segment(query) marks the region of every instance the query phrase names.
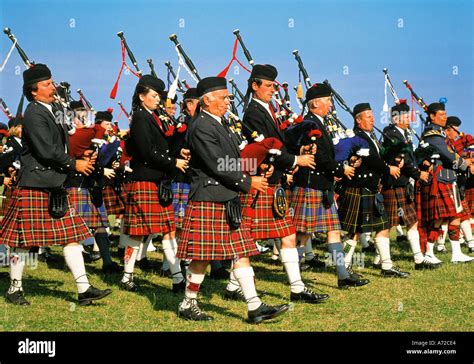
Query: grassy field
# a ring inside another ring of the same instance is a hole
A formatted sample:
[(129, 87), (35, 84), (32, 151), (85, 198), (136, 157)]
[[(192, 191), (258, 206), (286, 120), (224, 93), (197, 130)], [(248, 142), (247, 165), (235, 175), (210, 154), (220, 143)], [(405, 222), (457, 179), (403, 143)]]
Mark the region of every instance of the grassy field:
[[(344, 290), (337, 289), (337, 281), (333, 270), (303, 272), (303, 279), (331, 296), (329, 301), (320, 305), (296, 304), (291, 306), (290, 312), (278, 319), (255, 326), (245, 323), (246, 307), (244, 303), (224, 301), (221, 296), (226, 282), (206, 279), (200, 295), (201, 307), (216, 318), (212, 323), (187, 322), (177, 318), (176, 311), (182, 295), (175, 295), (170, 290), (172, 280), (136, 270), (141, 289), (138, 293), (125, 292), (118, 289), (119, 275), (102, 275), (100, 271), (101, 261), (86, 265), (91, 282), (99, 288), (110, 287), (114, 291), (109, 297), (91, 306), (79, 307), (74, 304), (77, 297), (75, 285), (69, 271), (60, 264), (52, 268), (41, 262), (36, 270), (25, 268), (24, 287), (31, 307), (19, 307), (0, 302), (0, 331), (474, 331), (474, 316), (472, 308), (474, 264), (453, 265), (449, 263), (450, 253), (439, 257), (446, 262), (441, 269), (433, 271), (414, 271), (408, 244), (392, 242), (392, 257), (399, 267), (412, 272), (410, 279), (382, 279), (379, 272), (369, 267), (374, 256), (370, 254), (365, 255), (365, 268), (359, 271), (372, 282), (363, 288)], [(282, 267), (270, 264), (270, 257), (266, 255), (254, 259), (258, 292), (265, 292), (264, 301), (271, 304), (289, 302), (289, 289)], [(6, 292), (9, 283), (8, 268), (0, 268), (0, 292)], [(152, 260), (161, 260), (161, 253), (150, 253)], [(316, 246), (318, 253), (323, 254), (322, 246)], [(54, 248), (54, 252), (60, 254), (62, 250)]]

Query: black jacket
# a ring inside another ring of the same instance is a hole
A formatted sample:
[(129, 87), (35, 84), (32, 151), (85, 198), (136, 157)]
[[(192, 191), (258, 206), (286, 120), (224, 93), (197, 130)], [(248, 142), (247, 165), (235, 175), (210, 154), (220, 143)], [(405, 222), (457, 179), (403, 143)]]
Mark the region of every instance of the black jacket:
[[(173, 157), (178, 158), (182, 158), (180, 153), (183, 148), (187, 149), (189, 148), (186, 144), (185, 140), (188, 129), (182, 133), (175, 132), (173, 136), (168, 140), (169, 144), (170, 154)], [(174, 178), (174, 182), (185, 183), (190, 183), (190, 178), (188, 172), (184, 173), (178, 170), (176, 177)], [(183, 113), (180, 117), (180, 121), (182, 122), (189, 128), (192, 117), (186, 113)]]
[[(412, 141), (408, 139), (398, 130), (394, 124), (391, 124), (384, 129), (384, 136), (383, 145), (386, 146), (394, 142), (396, 143), (401, 142), (408, 143), (410, 151), (405, 153), (404, 162), (400, 177), (396, 179), (389, 175), (384, 177), (383, 186), (384, 184), (384, 189), (401, 187), (405, 187), (409, 183), (409, 179), (412, 178), (416, 181), (420, 176), (420, 172), (417, 166), (416, 158), (414, 154), (413, 145)], [(387, 161), (389, 165), (396, 165), (395, 159)], [(389, 141), (390, 138), (392, 142)]]
[(57, 118), (58, 122), (56, 124), (55, 118), (51, 112), (43, 105), (34, 101), (27, 106), (24, 115), (22, 134), (22, 141), (23, 149), (21, 157), (21, 167), (18, 178), (18, 186), (22, 187), (39, 188), (49, 188), (61, 186), (64, 182), (68, 173), (75, 170), (76, 160), (66, 153), (66, 147), (69, 148), (69, 142), (66, 127), (62, 124), (60, 116)]
[[(333, 141), (326, 128), (317, 116), (316, 116), (310, 112), (305, 116), (304, 120), (311, 120), (317, 125), (317, 129), (322, 132), (322, 136), (316, 140), (317, 150), (315, 157), (316, 169), (314, 170), (300, 167), (294, 178), (294, 185), (301, 187), (310, 187), (319, 190), (328, 190), (333, 189), (334, 183), (334, 177), (342, 177), (344, 174), (344, 166), (343, 162), (335, 162), (335, 153)], [(300, 152), (290, 148), (290, 151), (296, 154)]]
[[(243, 118), (243, 123), (247, 125), (252, 131), (256, 131), (261, 134), (266, 138), (271, 137), (277, 138), (283, 143), (282, 154), (275, 159), (275, 170), (273, 174), (269, 179), (269, 184), (277, 184), (286, 170), (291, 169), (295, 161), (295, 155), (290, 154), (285, 146), (286, 142), (284, 134), (276, 125), (273, 119), (262, 105), (254, 100), (252, 100), (249, 104)], [(250, 132), (244, 128), (244, 134), (249, 143), (253, 142)]]
[(355, 126), (354, 131), (355, 135), (365, 139), (369, 145), (369, 156), (363, 157), (361, 166), (356, 169), (354, 177), (350, 180), (344, 177), (344, 184), (349, 187), (367, 188), (373, 191), (377, 190), (381, 179), (383, 175), (390, 175), (390, 167), (381, 157), (373, 140), (363, 131)]
[(240, 166), (240, 152), (238, 142), (235, 136), (227, 127), (222, 125), (210, 115), (203, 111), (201, 111), (191, 125), (186, 137), (186, 142), (190, 147), (192, 157), (190, 162), (191, 176), (191, 182), (189, 199), (193, 201), (200, 201), (223, 202), (230, 200), (238, 196), (238, 192), (249, 192), (251, 184), (251, 176), (231, 166)]
[(135, 181), (149, 181), (158, 182), (168, 177), (173, 177), (177, 171), (175, 158), (169, 155), (169, 150), (168, 143), (163, 132), (155, 120), (150, 112), (145, 109), (141, 108), (133, 113), (132, 120), (130, 126), (130, 134), (126, 146), (127, 150), (132, 157), (131, 162), (132, 173), (131, 179)]

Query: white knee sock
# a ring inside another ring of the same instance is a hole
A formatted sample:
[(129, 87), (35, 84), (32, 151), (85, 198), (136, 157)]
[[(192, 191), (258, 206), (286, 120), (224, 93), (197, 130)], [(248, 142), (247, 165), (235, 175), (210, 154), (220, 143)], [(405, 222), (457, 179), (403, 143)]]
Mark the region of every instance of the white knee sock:
[(185, 297), (181, 303), (180, 307), (185, 309), (191, 307), (191, 301), (197, 299), (197, 294), (198, 296), (200, 286), (206, 276), (203, 274), (198, 274), (192, 273), (192, 271), (188, 269), (186, 284), (185, 293)]
[(459, 241), (451, 240), (452, 254), (451, 262), (469, 262), (473, 260), (474, 260), (474, 258), (464, 254), (461, 249), (461, 245)]
[(177, 239), (175, 238), (174, 238), (171, 240), (172, 244), (173, 250), (176, 255), (178, 248), (178, 246)]
[(404, 234), (403, 229), (401, 225), (397, 225), (396, 227), (397, 237), (404, 236)]
[(380, 255), (382, 265), (382, 269), (391, 269), (393, 266), (390, 255), (390, 239), (386, 237), (376, 237), (375, 239), (375, 243), (377, 247), (378, 251)]
[(301, 279), (299, 263), (298, 253), (296, 248), (285, 248), (280, 250), (281, 260), (286, 271), (288, 278), (290, 284), (291, 292), (296, 293), (301, 293), (304, 289), (305, 286)]
[(139, 247), (142, 241), (133, 239), (128, 237), (124, 255), (124, 274), (122, 278), (122, 282), (126, 282), (131, 281), (137, 256)]
[(470, 220), (465, 220), (461, 222), (460, 226), (462, 231), (464, 235), (465, 241), (469, 243), (470, 242), (473, 240), (472, 230)]
[(14, 252), (11, 253), (10, 258), (10, 277), (11, 281), (8, 293), (13, 293), (17, 291), (22, 291), (22, 277), (25, 265), (25, 261), (26, 257), (30, 252), (27, 250), (16, 248)]
[(230, 273), (229, 281), (227, 286), (226, 289), (227, 290), (232, 292), (236, 291), (240, 289), (240, 285), (236, 277), (235, 276), (233, 268)]
[(348, 245), (345, 245), (344, 250), (345, 255), (344, 260), (346, 268), (352, 265), (352, 258), (355, 251), (355, 249), (357, 245), (357, 241), (351, 239), (347, 239), (344, 244), (346, 244)]
[(435, 256), (434, 251), (434, 246), (435, 244), (431, 242), (428, 242), (425, 254), (425, 258), (426, 258), (432, 263), (436, 264), (441, 263), (441, 260), (440, 260)]
[[(235, 276), (238, 281), (244, 295), (246, 299), (249, 311), (257, 309), (262, 303), (260, 299), (257, 294), (255, 285), (254, 276), (254, 272), (252, 267), (247, 267), (243, 268), (238, 268), (233, 270)], [(296, 248), (295, 252), (296, 254)]]
[(172, 240), (162, 240), (164, 254), (169, 266), (172, 276), (173, 283), (176, 284), (182, 282), (184, 278), (181, 272), (180, 261), (176, 256), (173, 245)]
[(424, 258), (423, 254), (421, 251), (420, 243), (420, 239), (418, 230), (416, 226), (412, 226), (408, 231), (407, 234), (407, 238), (410, 244), (411, 249), (413, 253), (415, 262), (416, 263), (418, 264), (423, 262)]
[(148, 249), (152, 236), (150, 235), (146, 238), (145, 242), (141, 242), (139, 247), (136, 260), (139, 261), (145, 258), (146, 258)]
[(82, 245), (66, 245), (63, 250), (63, 252), (66, 263), (71, 271), (75, 280), (77, 287), (78, 293), (82, 293), (86, 291), (90, 286), (86, 273), (82, 252)]

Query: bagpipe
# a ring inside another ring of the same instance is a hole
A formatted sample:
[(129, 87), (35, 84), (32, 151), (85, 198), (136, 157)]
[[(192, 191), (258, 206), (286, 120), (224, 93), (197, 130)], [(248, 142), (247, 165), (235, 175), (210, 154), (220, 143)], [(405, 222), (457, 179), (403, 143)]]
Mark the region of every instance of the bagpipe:
[[(177, 81), (178, 89), (180, 92), (185, 93), (187, 89), (191, 88), (187, 84), (185, 80), (181, 81), (178, 79)], [(164, 63), (166, 67), (168, 72), (173, 78), (173, 79), (177, 79), (177, 76), (172, 66), (170, 61), (167, 61)], [(157, 77), (156, 74), (153, 76)]]
[(0, 99), (0, 105), (2, 108), (3, 113), (6, 115), (9, 120), (12, 120), (14, 117), (13, 113), (12, 115), (5, 101), (1, 98)]

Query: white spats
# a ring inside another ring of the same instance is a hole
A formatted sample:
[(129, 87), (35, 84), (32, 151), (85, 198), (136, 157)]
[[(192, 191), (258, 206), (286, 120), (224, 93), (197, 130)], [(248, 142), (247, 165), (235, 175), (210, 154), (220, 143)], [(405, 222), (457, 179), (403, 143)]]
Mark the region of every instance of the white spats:
[(464, 238), (467, 243), (468, 241), (468, 244), (473, 241), (473, 238), (471, 224), (470, 220), (463, 220), (460, 225), (462, 233), (464, 234)]
[(382, 269), (387, 270), (392, 268), (393, 264), (391, 260), (390, 251), (390, 239), (387, 237), (376, 237), (375, 239), (375, 243), (377, 247), (378, 252), (380, 256), (382, 267)]
[(234, 270), (231, 270), (228, 284), (227, 285), (226, 290), (233, 292), (238, 290), (239, 288), (240, 290), (240, 285), (236, 277), (235, 278)]
[(176, 256), (175, 251), (172, 240), (167, 239), (162, 241), (164, 255), (169, 265), (169, 268), (172, 275), (172, 279), (174, 284), (182, 282), (184, 278), (181, 272), (180, 261)]
[(197, 274), (193, 273), (189, 270), (188, 270), (186, 286), (185, 293), (185, 297), (181, 303), (180, 306), (181, 309), (185, 309), (189, 308), (191, 303), (196, 299), (199, 291), (200, 286), (205, 278), (205, 274)]
[(415, 226), (413, 226), (408, 230), (407, 234), (407, 238), (410, 244), (410, 246), (414, 256), (414, 260), (416, 264), (422, 263), (424, 261), (424, 257), (422, 251), (421, 253), (420, 240), (419, 233), (415, 223)]
[(304, 284), (301, 279), (298, 252), (296, 248), (288, 248), (280, 250), (281, 260), (286, 271), (291, 288), (291, 292), (296, 293), (301, 293), (304, 289)]
[(452, 251), (452, 255), (451, 262), (454, 263), (465, 263), (474, 260), (474, 257), (471, 257), (464, 254), (463, 253), (461, 249), (461, 245), (459, 241), (455, 241), (453, 240), (451, 241)]
[(10, 259), (10, 275), (11, 283), (8, 292), (9, 294), (22, 290), (22, 277), (25, 265), (25, 258), (29, 251), (27, 250), (15, 248), (15, 252), (11, 252)]
[(428, 242), (425, 254), (425, 258), (429, 261), (434, 264), (438, 264), (443, 262), (437, 258), (434, 253), (434, 243)]
[(131, 280), (132, 274), (134, 272), (134, 268), (138, 253), (139, 247), (142, 241), (133, 239), (128, 236), (126, 240), (126, 244), (124, 256), (124, 274), (122, 278), (122, 282), (127, 282)]
[(237, 279), (247, 302), (248, 310), (251, 311), (257, 309), (262, 303), (260, 299), (257, 294), (255, 284), (254, 276), (254, 272), (252, 267), (246, 267), (242, 268), (237, 268), (233, 270), (236, 279)]
[(77, 287), (78, 293), (84, 293), (90, 286), (86, 273), (82, 252), (82, 245), (73, 244), (65, 245), (63, 252), (66, 263), (71, 271), (75, 280)]

